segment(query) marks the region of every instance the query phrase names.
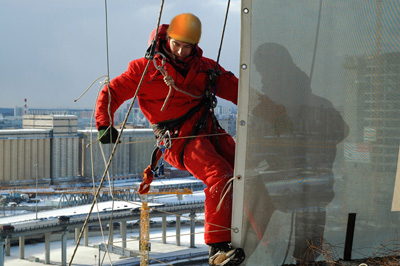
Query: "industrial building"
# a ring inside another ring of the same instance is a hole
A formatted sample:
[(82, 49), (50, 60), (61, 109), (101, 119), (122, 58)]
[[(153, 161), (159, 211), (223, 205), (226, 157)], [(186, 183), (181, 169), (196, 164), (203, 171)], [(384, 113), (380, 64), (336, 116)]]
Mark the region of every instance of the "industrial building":
[[(89, 180), (101, 178), (112, 149), (113, 145), (101, 145), (97, 140), (97, 129), (78, 130), (77, 116), (71, 115), (24, 115), (23, 120), (23, 129), (0, 130), (0, 184), (5, 185), (29, 185), (37, 180), (42, 184), (52, 184), (64, 181), (71, 181), (78, 178), (82, 180)], [(122, 177), (134, 176), (143, 172), (149, 162), (151, 153), (154, 148), (154, 135), (152, 129), (124, 129), (120, 145), (115, 154), (110, 170), (110, 175)]]

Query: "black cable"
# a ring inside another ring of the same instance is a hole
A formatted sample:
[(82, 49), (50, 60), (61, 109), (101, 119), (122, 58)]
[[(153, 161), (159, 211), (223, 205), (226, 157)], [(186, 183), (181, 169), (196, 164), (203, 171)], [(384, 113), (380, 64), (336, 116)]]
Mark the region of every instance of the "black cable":
[(289, 236), (288, 247), (287, 245), (286, 253), (284, 259), (282, 263), (282, 265), (284, 265), (286, 261), (290, 248), (292, 235), (293, 233), (294, 221), (294, 217), (295, 213), (293, 212), (292, 211), (291, 220), (291, 228)]
[(217, 69), (220, 57), (222, 46), (223, 41), (224, 37), (225, 31), (227, 20), (228, 14), (229, 12), (230, 0), (228, 0), (227, 8), (226, 12), (225, 17), (223, 28), (222, 34), (221, 35), (221, 39), (218, 53), (217, 58), (215, 69), (216, 71)]
[(319, 11), (318, 19), (317, 23), (317, 27), (315, 41), (313, 55), (312, 63), (309, 77), (310, 79), (310, 84), (312, 79), (314, 67), (316, 55), (317, 46), (319, 33), (320, 24), (321, 16), (322, 4), (322, 0), (320, 0)]

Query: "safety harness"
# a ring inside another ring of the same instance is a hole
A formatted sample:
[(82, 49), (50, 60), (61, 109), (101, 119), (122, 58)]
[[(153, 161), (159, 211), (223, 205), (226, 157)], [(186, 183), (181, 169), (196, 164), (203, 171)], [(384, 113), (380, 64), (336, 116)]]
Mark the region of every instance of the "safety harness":
[[(216, 81), (217, 77), (221, 75), (221, 71), (213, 69), (207, 70), (209, 81), (202, 100), (197, 105), (193, 107), (185, 114), (179, 118), (160, 122), (152, 125), (152, 128), (155, 134), (157, 141), (156, 147), (152, 153), (150, 165), (144, 170), (144, 176), (143, 181), (139, 188), (139, 194), (144, 194), (148, 193), (152, 181), (157, 167), (158, 162), (164, 153), (165, 149), (169, 149), (172, 144), (172, 138), (177, 137), (183, 124), (203, 108), (200, 118), (194, 126), (190, 136), (186, 141), (180, 153), (180, 162), (184, 167), (184, 153), (186, 148), (193, 138), (194, 138), (206, 129), (207, 122), (209, 117), (212, 119), (213, 128), (216, 132), (218, 128), (221, 128), (214, 114), (214, 109), (217, 105), (216, 90), (217, 90)], [(218, 137), (216, 136), (217, 151), (219, 152), (219, 148)]]

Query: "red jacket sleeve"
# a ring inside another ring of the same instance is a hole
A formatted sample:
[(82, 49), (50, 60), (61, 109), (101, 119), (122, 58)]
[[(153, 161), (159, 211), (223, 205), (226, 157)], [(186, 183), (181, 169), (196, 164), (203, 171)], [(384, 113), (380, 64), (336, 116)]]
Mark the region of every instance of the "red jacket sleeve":
[(229, 101), (230, 101), (236, 105), (237, 105), (238, 93), (238, 78), (231, 72), (226, 71), (224, 68), (220, 67), (220, 69), (222, 73), (219, 77), (217, 84), (216, 93), (217, 96)]
[[(140, 65), (141, 59), (131, 61), (128, 67), (127, 71), (112, 80), (109, 85), (104, 87), (100, 93), (97, 101), (95, 114), (96, 122), (96, 127), (98, 128), (101, 126), (110, 126), (110, 117), (113, 119), (115, 111), (127, 100), (133, 97), (137, 88), (138, 82), (143, 71), (139, 71), (141, 64)], [(111, 99), (108, 97), (111, 96)]]

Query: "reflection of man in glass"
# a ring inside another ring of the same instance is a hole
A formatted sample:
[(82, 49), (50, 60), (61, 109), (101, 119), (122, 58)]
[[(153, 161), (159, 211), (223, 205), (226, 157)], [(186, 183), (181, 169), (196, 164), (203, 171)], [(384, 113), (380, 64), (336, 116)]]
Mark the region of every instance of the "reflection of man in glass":
[[(336, 154), (336, 145), (344, 139), (347, 126), (339, 113), (328, 100), (312, 93), (308, 76), (295, 65), (288, 51), (283, 46), (273, 43), (264, 43), (255, 51), (254, 60), (257, 71), (261, 74), (262, 89), (251, 92), (256, 98), (256, 106), (251, 112), (253, 118), (251, 122), (257, 128), (251, 131), (249, 141), (255, 145), (249, 147), (253, 153), (248, 155), (256, 176), (249, 184), (266, 185), (264, 203), (258, 204), (261, 199), (256, 197), (249, 197), (246, 206), (258, 205), (266, 208), (258, 214), (253, 214), (251, 210), (246, 212), (260, 240), (267, 227), (273, 211), (277, 210), (292, 214), (294, 225), (294, 250), (292, 255), (298, 263), (314, 261), (319, 255), (318, 251), (322, 246), (326, 215), (326, 207), (332, 200), (334, 196), (333, 187), (334, 177), (332, 169)], [(275, 114), (282, 114), (282, 108), (286, 111), (280, 116)], [(271, 120), (271, 114), (276, 118)]]

